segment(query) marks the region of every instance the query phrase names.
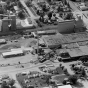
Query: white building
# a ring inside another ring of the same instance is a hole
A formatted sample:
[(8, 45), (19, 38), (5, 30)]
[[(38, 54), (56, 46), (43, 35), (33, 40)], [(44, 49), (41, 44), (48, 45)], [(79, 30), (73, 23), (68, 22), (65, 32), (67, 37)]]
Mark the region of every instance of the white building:
[(5, 44), (6, 42), (6, 40), (4, 39), (0, 39), (0, 44)]
[(18, 50), (16, 51), (6, 52), (2, 53), (2, 57), (6, 58), (15, 56), (19, 56), (24, 55), (23, 51), (22, 50)]
[(58, 88), (72, 88), (72, 86), (70, 85), (65, 85), (61, 86), (58, 86)]

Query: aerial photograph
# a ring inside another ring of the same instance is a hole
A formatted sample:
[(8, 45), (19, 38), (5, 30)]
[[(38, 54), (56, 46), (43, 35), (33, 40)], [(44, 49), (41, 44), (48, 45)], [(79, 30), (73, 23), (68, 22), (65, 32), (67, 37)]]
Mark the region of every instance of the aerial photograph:
[(88, 88), (88, 0), (0, 0), (0, 88)]

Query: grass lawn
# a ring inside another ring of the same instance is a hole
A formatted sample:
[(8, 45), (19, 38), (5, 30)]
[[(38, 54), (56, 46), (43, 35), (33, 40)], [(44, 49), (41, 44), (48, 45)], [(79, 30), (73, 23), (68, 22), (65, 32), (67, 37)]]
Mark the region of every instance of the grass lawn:
[(8, 44), (10, 45), (6, 45), (0, 48), (2, 50), (4, 50), (14, 48), (20, 48), (21, 47), (20, 44)]
[(70, 77), (65, 75), (66, 74), (60, 74), (62, 75), (57, 75), (52, 77), (53, 79), (54, 80), (58, 82), (58, 83), (62, 83), (64, 79)]

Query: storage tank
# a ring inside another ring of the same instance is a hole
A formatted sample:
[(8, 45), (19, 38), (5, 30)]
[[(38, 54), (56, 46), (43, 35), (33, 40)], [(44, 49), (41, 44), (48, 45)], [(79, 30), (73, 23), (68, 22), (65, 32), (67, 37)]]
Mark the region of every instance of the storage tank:
[(14, 15), (10, 15), (11, 23), (11, 30), (16, 30), (16, 16)]
[(9, 20), (7, 19), (3, 19), (2, 22), (2, 31), (5, 32), (9, 31), (9, 25), (8, 27), (9, 23)]

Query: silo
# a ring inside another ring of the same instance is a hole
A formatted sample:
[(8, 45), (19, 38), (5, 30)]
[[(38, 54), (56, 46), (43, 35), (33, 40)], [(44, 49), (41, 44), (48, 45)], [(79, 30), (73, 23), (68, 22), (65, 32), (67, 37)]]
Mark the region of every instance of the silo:
[(16, 16), (14, 15), (10, 15), (11, 23), (11, 30), (16, 30)]
[(7, 19), (3, 19), (2, 22), (2, 32), (8, 32), (9, 30), (9, 25), (8, 27), (9, 23), (9, 20)]
[(2, 20), (0, 18), (0, 33), (2, 30)]

